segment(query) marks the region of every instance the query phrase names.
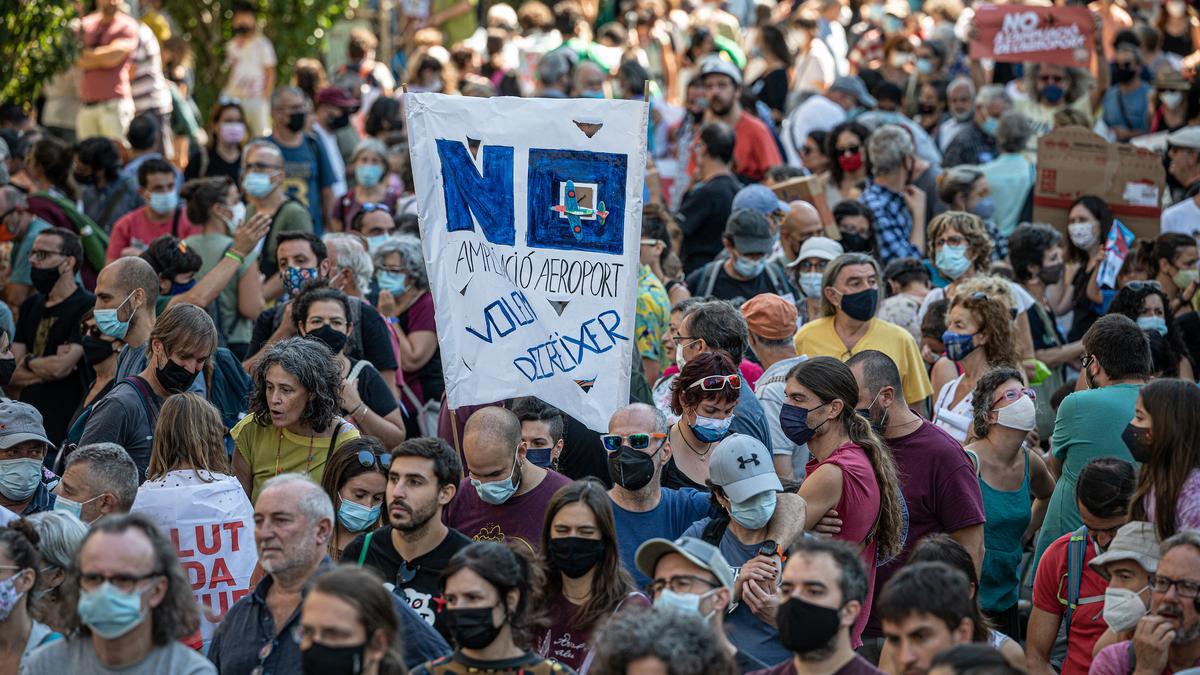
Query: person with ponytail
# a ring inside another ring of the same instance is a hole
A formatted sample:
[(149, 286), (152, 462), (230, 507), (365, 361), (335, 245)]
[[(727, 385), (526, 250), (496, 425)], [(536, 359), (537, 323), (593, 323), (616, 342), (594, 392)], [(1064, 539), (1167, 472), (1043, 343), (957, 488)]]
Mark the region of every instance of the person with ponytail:
[(33, 592), (38, 583), (42, 561), (37, 549), (39, 538), (32, 524), (19, 518), (0, 529), (0, 576), (4, 577), (0, 582), (0, 672), (15, 673), (29, 653), (46, 643), (59, 639), (60, 635), (30, 616)]
[(866, 419), (855, 411), (859, 398), (859, 387), (850, 368), (836, 358), (816, 357), (794, 367), (788, 374), (785, 400), (779, 417), (783, 432), (797, 445), (808, 444), (811, 455), (805, 480), (798, 493), (807, 501), (805, 529), (811, 531), (830, 510), (835, 510), (844, 523), (835, 538), (861, 546), (861, 556), (868, 571), (868, 596), (851, 635), (855, 649), (861, 644), (861, 635), (870, 613), (877, 562), (892, 558), (901, 551), (902, 509), (898, 476), (892, 455)]
[(1134, 460), (1142, 464), (1131, 505), (1132, 520), (1153, 522), (1160, 540), (1164, 541), (1180, 531), (1200, 529), (1200, 391), (1193, 382), (1177, 379), (1161, 379), (1153, 381), (1141, 388), (1135, 407), (1135, 415), (1121, 436)]

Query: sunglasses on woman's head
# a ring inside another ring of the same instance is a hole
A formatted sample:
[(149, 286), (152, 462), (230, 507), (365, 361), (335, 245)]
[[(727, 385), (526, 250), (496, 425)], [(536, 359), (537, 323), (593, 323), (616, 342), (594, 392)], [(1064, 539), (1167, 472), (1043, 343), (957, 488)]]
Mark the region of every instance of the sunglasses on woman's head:
[(741, 386), (741, 379), (739, 374), (730, 374), (728, 375), (716, 375), (704, 377), (689, 385), (688, 389), (699, 387), (704, 391), (719, 391), (723, 389), (727, 386), (736, 390), (740, 390)]
[(385, 472), (389, 469), (392, 459), (391, 455), (386, 453), (378, 455), (369, 450), (364, 449), (357, 452), (357, 458), (360, 465), (365, 468), (370, 468), (374, 466), (378, 463), (379, 467)]

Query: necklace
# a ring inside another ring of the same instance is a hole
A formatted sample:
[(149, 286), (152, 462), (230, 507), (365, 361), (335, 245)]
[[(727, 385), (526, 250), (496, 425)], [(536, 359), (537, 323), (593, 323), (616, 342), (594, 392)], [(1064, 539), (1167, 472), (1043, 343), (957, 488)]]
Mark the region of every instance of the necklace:
[[(309, 442), (308, 455), (304, 474), (310, 476), (311, 465), (314, 455), (313, 451), (315, 442), (315, 438), (309, 435)], [(281, 447), (283, 435), (283, 430), (281, 427), (277, 439), (277, 447), (275, 473), (277, 477), (280, 473), (280, 461)]]
[(573, 596), (565, 591), (565, 587), (563, 590), (563, 595), (570, 601), (574, 604), (581, 604), (587, 600), (591, 596), (591, 592), (589, 591), (585, 593), (581, 596)]
[(702, 452), (696, 449), (688, 440), (678, 423), (676, 425), (676, 432), (687, 447), (696, 455), (703, 460), (706, 460), (712, 449), (713, 444), (707, 444), (707, 448)]

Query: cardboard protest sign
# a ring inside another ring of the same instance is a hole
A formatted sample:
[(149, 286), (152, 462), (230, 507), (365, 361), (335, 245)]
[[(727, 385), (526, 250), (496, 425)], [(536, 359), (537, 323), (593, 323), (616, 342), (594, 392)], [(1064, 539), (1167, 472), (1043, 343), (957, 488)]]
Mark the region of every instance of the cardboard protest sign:
[(1084, 195), (1094, 195), (1104, 200), (1110, 207), (1114, 215), (1139, 237), (1152, 238), (1159, 234), (1161, 210), (1159, 206), (1165, 185), (1165, 172), (1159, 155), (1130, 145), (1110, 143), (1083, 127), (1063, 127), (1038, 139), (1033, 221), (1053, 224), (1067, 237), (1066, 227), (1068, 212), (1075, 200)]
[(1088, 68), (1091, 58), (1094, 29), (1093, 17), (1086, 7), (1038, 7), (1018, 5), (983, 5), (978, 8), (974, 18), (976, 34), (970, 45), (970, 57), (974, 59), (986, 58), (1002, 62), (1038, 62)]
[(254, 530), (253, 509), (241, 486), (236, 481), (226, 480), (211, 483), (139, 490), (132, 510), (150, 517), (174, 544), (180, 563), (192, 586), (194, 595), (201, 608), (201, 633), (206, 649), (220, 620), (233, 604), (251, 590), (250, 582), (257, 560)]
[(433, 295), (449, 408), (534, 394), (597, 431), (606, 430), (610, 415), (628, 402), (633, 348), (648, 107), (642, 102), (626, 101), (451, 97), (425, 93), (404, 96), (424, 254)]
[(840, 233), (828, 204), (822, 179), (818, 176), (810, 175), (790, 179), (774, 185), (772, 189), (778, 198), (784, 202), (799, 201), (804, 201), (814, 206), (826, 231), (826, 235), (836, 240), (840, 238)]

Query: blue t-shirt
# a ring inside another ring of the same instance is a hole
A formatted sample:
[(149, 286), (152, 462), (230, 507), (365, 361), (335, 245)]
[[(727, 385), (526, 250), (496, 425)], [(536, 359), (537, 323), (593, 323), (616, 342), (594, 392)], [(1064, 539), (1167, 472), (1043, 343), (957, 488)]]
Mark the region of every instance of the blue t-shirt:
[(1149, 85), (1144, 82), (1140, 82), (1137, 88), (1128, 93), (1123, 93), (1118, 86), (1111, 87), (1104, 95), (1102, 104), (1103, 110), (1103, 121), (1111, 128), (1122, 128), (1132, 131), (1145, 132), (1149, 130), (1149, 113), (1148, 102), (1150, 91)]
[(306, 134), (298, 147), (291, 148), (283, 146), (273, 135), (267, 139), (278, 146), (283, 157), (285, 175), (281, 187), (284, 193), (294, 198), (307, 207), (313, 220), (315, 232), (318, 236), (323, 233), (324, 215), (321, 197), (321, 189), (331, 186), (336, 180), (332, 167), (324, 150), (316, 139)]
[[(768, 664), (779, 663), (790, 660), (792, 655), (780, 642), (777, 630), (756, 617), (746, 603), (742, 602), (724, 618), (725, 632), (730, 641), (743, 651)], [(730, 566), (735, 582), (742, 566), (757, 555), (762, 542), (746, 544), (738, 540), (730, 529), (726, 529), (718, 547)], [(706, 517), (690, 526), (683, 536), (700, 538), (711, 519)]]
[(659, 504), (648, 512), (630, 512), (613, 501), (612, 505), (620, 556), (623, 564), (632, 575), (638, 588), (643, 588), (652, 580), (636, 569), (635, 555), (639, 546), (648, 539), (656, 538), (677, 539), (692, 524), (709, 514), (711, 503), (709, 495), (691, 488), (672, 489), (662, 487)]
[[(738, 433), (750, 436), (758, 440), (767, 448), (772, 448), (771, 433), (763, 407), (756, 396), (746, 389), (739, 397), (734, 410), (734, 416), (730, 428), (730, 433)], [(765, 661), (770, 664), (774, 661)]]

